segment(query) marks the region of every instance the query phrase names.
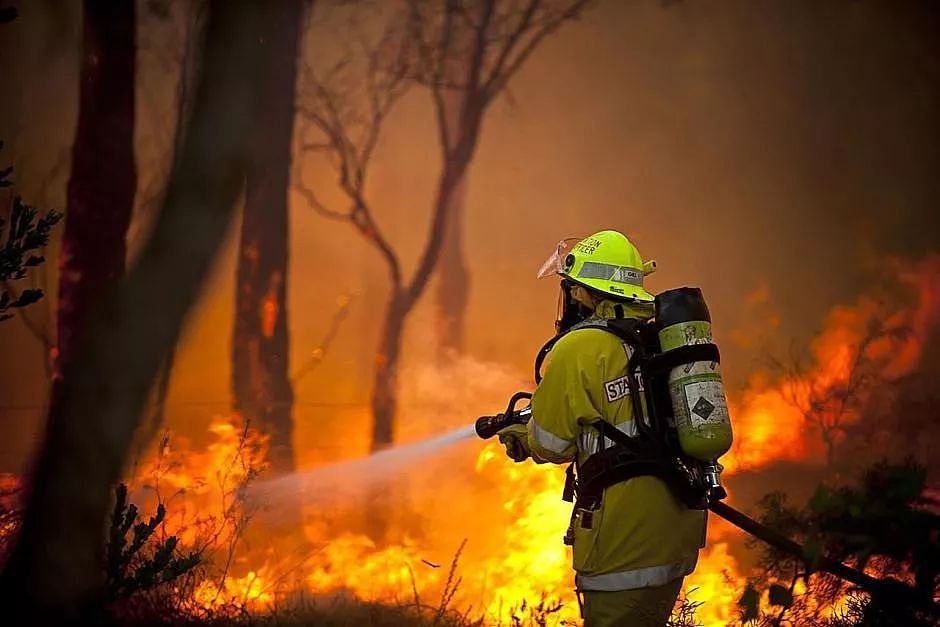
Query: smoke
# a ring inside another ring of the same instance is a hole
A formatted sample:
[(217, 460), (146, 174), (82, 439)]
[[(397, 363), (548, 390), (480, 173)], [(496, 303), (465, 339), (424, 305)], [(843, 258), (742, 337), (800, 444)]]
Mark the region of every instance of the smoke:
[[(747, 296), (762, 285), (772, 297), (776, 321), (770, 332), (782, 342), (806, 343), (833, 304), (853, 301), (885, 267), (885, 251), (908, 257), (937, 248), (938, 148), (937, 13), (932, 3), (780, 3), (769, 0), (709, 7), (699, 3), (601, 2), (580, 21), (544, 42), (509, 86), (512, 98), (493, 104), (467, 184), (465, 247), (473, 284), (467, 315), (466, 347), (477, 358), (528, 373), (533, 353), (551, 331), (556, 286), (533, 280), (537, 266), (561, 237), (613, 226), (634, 235), (643, 254), (661, 262), (650, 283), (655, 292), (689, 283), (704, 288), (723, 350), (726, 380), (734, 390), (747, 384), (750, 361), (765, 348), (758, 342), (733, 345), (729, 334), (754, 322)], [(297, 384), (299, 441), (316, 443), (325, 424), (364, 410), (309, 409), (308, 403), (366, 405), (387, 288), (381, 259), (348, 224), (324, 221), (295, 199), (291, 227), (291, 354), (296, 366), (320, 342), (332, 316), (331, 298), (357, 289), (362, 292), (320, 368)], [(26, 200), (61, 209), (77, 100), (76, 45), (52, 62), (44, 52), (53, 21), (41, 4), (25, 3), (21, 18), (2, 31), (13, 54), (0, 54), (9, 92), (41, 106), (19, 107), (15, 98), (0, 101), (0, 127)], [(418, 89), (394, 111), (378, 149), (368, 191), (379, 223), (400, 254), (403, 273), (411, 271), (421, 250), (438, 167), (433, 106)], [(229, 251), (186, 335), (171, 382), (169, 419), (174, 430), (197, 432), (227, 405), (234, 257)], [(24, 410), (9, 417), (0, 456), (0, 468), (19, 469), (40, 419), (45, 393), (42, 350), (21, 324), (3, 328), (3, 349), (21, 356), (16, 365), (0, 364), (0, 396)], [(162, 66), (154, 50), (142, 50), (138, 159), (142, 179), (156, 179), (164, 165), (156, 157), (170, 142), (175, 73)], [(332, 174), (298, 162), (306, 182), (334, 199)], [(424, 304), (410, 324), (403, 351), (410, 354), (423, 340), (418, 327), (431, 321)], [(163, 41), (172, 24), (145, 17), (140, 28), (145, 41)], [(311, 44), (311, 55), (335, 44), (326, 37)], [(315, 463), (340, 451), (318, 451)], [(55, 268), (54, 247), (46, 265)]]

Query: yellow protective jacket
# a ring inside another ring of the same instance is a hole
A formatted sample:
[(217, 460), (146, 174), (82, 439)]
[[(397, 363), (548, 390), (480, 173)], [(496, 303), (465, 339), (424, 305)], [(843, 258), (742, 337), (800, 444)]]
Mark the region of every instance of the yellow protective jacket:
[[(704, 511), (692, 510), (679, 503), (660, 479), (642, 475), (605, 489), (601, 507), (594, 512), (590, 528), (583, 528), (580, 514), (576, 519), (573, 558), (578, 590), (612, 591), (657, 586), (691, 573), (695, 566), (699, 549), (704, 545), (706, 515)], [(540, 462), (567, 463), (577, 458), (580, 464), (598, 450), (598, 431), (590, 424), (602, 418), (630, 436), (636, 436), (629, 391), (623, 380), (632, 349), (610, 332), (600, 329), (585, 328), (572, 331), (560, 339), (551, 350), (542, 380), (532, 398), (532, 417), (528, 424), (528, 448), (535, 460)], [(611, 308), (599, 307), (600, 316)], [(613, 444), (608, 438), (605, 448)]]

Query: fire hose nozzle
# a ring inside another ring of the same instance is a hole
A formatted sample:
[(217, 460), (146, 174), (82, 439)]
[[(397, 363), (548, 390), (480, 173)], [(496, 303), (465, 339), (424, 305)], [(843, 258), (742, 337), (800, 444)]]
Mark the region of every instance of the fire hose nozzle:
[(483, 416), (478, 418), (475, 423), (475, 431), (478, 437), (482, 439), (488, 439), (496, 435), (498, 431), (507, 426), (504, 414), (498, 414), (494, 416)]
[(528, 406), (522, 410), (508, 414), (498, 414), (494, 416), (483, 416), (477, 419), (475, 423), (475, 430), (477, 435), (482, 439), (488, 439), (494, 436), (503, 429), (514, 424), (526, 424), (531, 416), (531, 411)]
[(531, 416), (531, 407), (528, 406), (520, 410), (515, 410), (515, 406), (518, 401), (522, 399), (531, 399), (531, 394), (527, 392), (517, 392), (510, 400), (507, 410), (503, 413), (492, 416), (483, 416), (477, 419), (475, 423), (475, 433), (482, 439), (488, 439), (494, 436), (501, 430), (514, 424), (526, 424)]

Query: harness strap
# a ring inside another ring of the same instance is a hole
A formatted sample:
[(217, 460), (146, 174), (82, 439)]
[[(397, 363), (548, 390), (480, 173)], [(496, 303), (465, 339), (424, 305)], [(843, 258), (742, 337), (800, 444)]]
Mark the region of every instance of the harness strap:
[(644, 327), (635, 319), (617, 318), (609, 320), (586, 320), (551, 338), (540, 348), (535, 361), (535, 381), (541, 383), (541, 367), (548, 354), (559, 340), (570, 332), (586, 328), (596, 328), (609, 332), (633, 349), (627, 368), (627, 381), (632, 399), (632, 417), (640, 435), (636, 437), (628, 436), (603, 419), (591, 424), (600, 431), (602, 445), (606, 438), (614, 442), (615, 446), (594, 454), (582, 464), (572, 464), (567, 468), (563, 500), (575, 503), (571, 520), (574, 525), (574, 513), (580, 510), (588, 515), (600, 505), (603, 493), (606, 488), (638, 476), (653, 476), (663, 481), (677, 499), (689, 507), (700, 509), (704, 507), (703, 495), (696, 489), (677, 463), (670, 459), (658, 437), (662, 435), (654, 426), (647, 423), (642, 410), (640, 390), (633, 373), (639, 370), (647, 383), (647, 393), (652, 394), (650, 383), (654, 377), (669, 373), (674, 368), (696, 361), (721, 362), (718, 348), (714, 343), (686, 345), (662, 354), (650, 356), (643, 349)]
[(625, 337), (621, 333), (619, 329), (615, 330), (614, 326), (606, 324), (609, 321), (594, 319), (588, 319), (574, 325), (550, 338), (540, 349), (536, 356), (534, 368), (534, 376), (536, 384), (540, 383), (542, 378), (541, 373), (541, 367), (545, 359), (556, 343), (563, 337), (576, 330), (587, 328), (594, 328), (608, 331), (626, 341)]
[(572, 463), (566, 467), (566, 476), (563, 490), (562, 501), (573, 503), (578, 490), (578, 484), (574, 470), (576, 465)]
[(628, 436), (606, 421), (601, 420), (591, 425), (599, 429), (602, 435), (614, 441), (616, 446), (591, 456), (579, 466), (578, 489), (575, 509), (593, 510), (599, 506), (605, 488), (638, 476), (653, 476), (665, 482), (675, 497), (692, 509), (702, 509), (705, 505), (702, 492), (694, 487), (676, 464), (659, 452), (658, 447), (648, 445), (640, 438)]
[(618, 446), (594, 455), (582, 465), (578, 483), (579, 488), (574, 508), (588, 510), (594, 510), (599, 508), (603, 492), (606, 488), (638, 476), (654, 476), (665, 481), (669, 479), (670, 469), (662, 461), (651, 458), (638, 459)]
[(674, 368), (697, 361), (714, 362), (720, 363), (720, 353), (716, 344), (710, 343), (701, 343), (682, 346), (666, 352), (647, 358), (642, 366), (650, 376), (668, 373)]

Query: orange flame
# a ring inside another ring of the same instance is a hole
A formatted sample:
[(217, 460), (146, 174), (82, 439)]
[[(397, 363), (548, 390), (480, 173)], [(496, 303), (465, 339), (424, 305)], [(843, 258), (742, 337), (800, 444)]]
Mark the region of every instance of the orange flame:
[[(940, 317), (940, 259), (932, 257), (915, 266), (899, 268), (898, 275), (902, 284), (915, 293), (916, 303), (908, 308), (897, 302), (881, 302), (867, 296), (860, 298), (854, 307), (838, 306), (829, 313), (824, 330), (811, 344), (812, 368), (787, 373), (780, 380), (770, 380), (763, 374), (755, 375), (748, 389), (729, 401), (735, 435), (734, 449), (721, 460), (728, 474), (782, 460), (807, 461), (820, 457), (823, 453), (807, 436), (820, 422), (845, 426), (859, 419), (858, 409), (867, 405), (872, 391), (856, 380), (859, 368), (866, 367), (876, 370), (880, 381), (893, 381), (911, 372), (918, 362), (927, 336)], [(844, 403), (831, 403), (850, 391), (856, 396), (854, 407)]]
[[(193, 612), (220, 609), (234, 603), (256, 612), (268, 611), (299, 589), (312, 596), (345, 596), (412, 606), (436, 605), (442, 596), (458, 611), (470, 607), (490, 623), (510, 623), (523, 599), (531, 604), (544, 597), (565, 604), (551, 619), (578, 621), (569, 553), (561, 544), (571, 507), (559, 499), (564, 476), (558, 467), (511, 463), (495, 443), (480, 450), (475, 446), (457, 446), (443, 459), (420, 460), (399, 496), (412, 505), (394, 505), (419, 518), (415, 525), (389, 523), (386, 536), (397, 536), (396, 542), (376, 541), (360, 530), (362, 514), (348, 503), (302, 504), (303, 538), (289, 540), (269, 534), (264, 543), (239, 542), (235, 530), (215, 541), (217, 546), (234, 548), (226, 575), (209, 572), (194, 591)], [(940, 311), (940, 263), (934, 259), (899, 273), (905, 284), (915, 288), (918, 302), (907, 308), (862, 297), (853, 307), (837, 307), (829, 314), (825, 329), (812, 344), (812, 368), (776, 377), (756, 377), (749, 388), (731, 398), (736, 441), (734, 450), (722, 460), (729, 474), (781, 460), (810, 460), (821, 453), (810, 437), (812, 411), (832, 411), (817, 400), (848, 384), (860, 355), (879, 368), (883, 376), (894, 380), (915, 368), (924, 342)], [(197, 545), (224, 523), (240, 520), (239, 488), (263, 465), (265, 439), (223, 420), (211, 425), (212, 442), (202, 451), (185, 442), (166, 443), (137, 470), (135, 482), (141, 495), (161, 498), (169, 504), (168, 531), (180, 534), (187, 545)], [(400, 438), (408, 439), (443, 430), (440, 415), (471, 416), (501, 405), (507, 390), (517, 389), (521, 376), (502, 368), (465, 359), (450, 369), (424, 368), (403, 374), (402, 413), (410, 417)], [(697, 618), (706, 626), (723, 625), (737, 617), (737, 598), (749, 572), (734, 556), (742, 533), (713, 518), (709, 526), (709, 544), (684, 586), (692, 601), (704, 601)], [(464, 539), (467, 543), (453, 578), (447, 566)], [(345, 442), (347, 456), (357, 456), (367, 448), (362, 441)], [(841, 417), (847, 421), (857, 420), (867, 398), (863, 393), (858, 406)], [(364, 412), (347, 433), (366, 432)]]

